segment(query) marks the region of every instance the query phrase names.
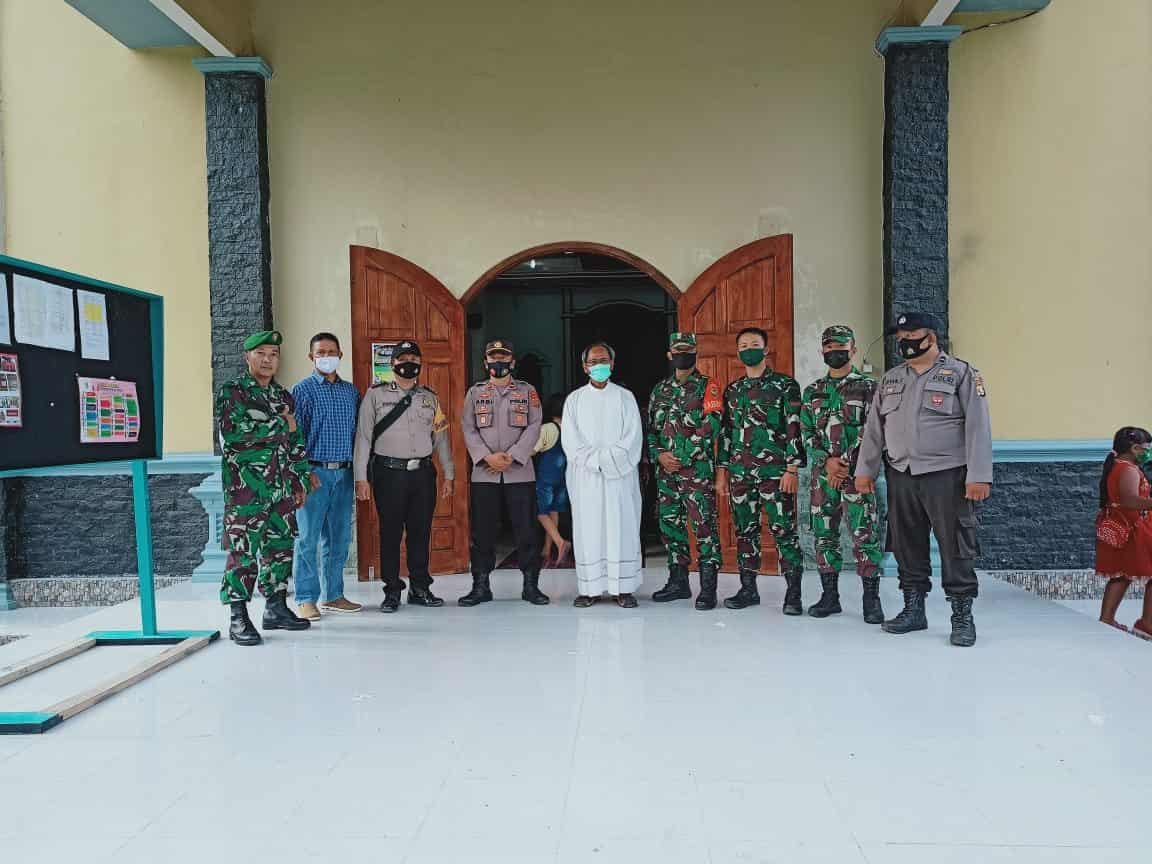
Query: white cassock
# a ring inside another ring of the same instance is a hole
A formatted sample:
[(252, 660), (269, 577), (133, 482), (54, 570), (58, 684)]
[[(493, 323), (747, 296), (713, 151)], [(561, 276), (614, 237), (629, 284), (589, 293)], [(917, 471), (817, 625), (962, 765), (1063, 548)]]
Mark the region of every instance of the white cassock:
[(642, 503), (638, 471), (643, 439), (641, 417), (633, 394), (610, 381), (602, 390), (589, 384), (575, 391), (564, 401), (563, 440), (567, 460), (566, 481), (572, 509), (573, 539), (579, 595), (596, 597), (604, 594), (634, 593), (642, 584), (640, 534)]

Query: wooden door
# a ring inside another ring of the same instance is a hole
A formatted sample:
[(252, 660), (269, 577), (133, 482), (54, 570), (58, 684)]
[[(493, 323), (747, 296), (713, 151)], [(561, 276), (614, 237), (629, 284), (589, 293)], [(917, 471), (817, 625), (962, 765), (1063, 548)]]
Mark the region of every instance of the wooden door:
[[(413, 263), (389, 253), (355, 245), (351, 249), (351, 274), (354, 383), (363, 394), (372, 384), (372, 343), (389, 343), (411, 338), (421, 347), (423, 368), (419, 382), (435, 391), (450, 422), (452, 450), (456, 467), (455, 494), (450, 500), (439, 499), (432, 528), (430, 569), (434, 576), (468, 571), (469, 556), (467, 495), (468, 483), (468, 460), (458, 415), (465, 397), (465, 316), (461, 303), (435, 277)], [(376, 513), (372, 502), (357, 502), (358, 575), (361, 581), (369, 578), (369, 567), (379, 579), (379, 541)], [(407, 570), (402, 560), (402, 576)]]
[[(792, 235), (782, 235), (756, 241), (726, 255), (702, 273), (678, 302), (679, 329), (697, 333), (699, 367), (703, 373), (718, 380), (724, 386), (744, 373), (735, 349), (737, 334), (746, 327), (759, 327), (768, 333), (768, 357), (771, 368), (793, 375), (793, 322)], [(724, 572), (737, 572), (735, 535), (727, 501), (719, 504)], [(778, 561), (770, 532), (764, 529), (762, 573), (779, 573)]]

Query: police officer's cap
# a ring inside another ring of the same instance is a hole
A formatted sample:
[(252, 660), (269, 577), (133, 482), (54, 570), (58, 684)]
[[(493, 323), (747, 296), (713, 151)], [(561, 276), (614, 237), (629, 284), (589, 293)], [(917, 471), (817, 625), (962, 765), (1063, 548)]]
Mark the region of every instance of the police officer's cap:
[(280, 346), (282, 343), (282, 335), (279, 331), (273, 330), (265, 330), (256, 332), (247, 337), (243, 344), (244, 351), (251, 351), (261, 346), (265, 345)]
[(487, 342), (485, 346), (485, 355), (495, 352), (504, 352), (510, 354), (514, 354), (513, 343), (507, 339), (497, 338)]
[(940, 324), (937, 318), (930, 313), (916, 312), (900, 313), (896, 318), (894, 323), (885, 330), (885, 335), (894, 335), (898, 330), (912, 331), (920, 329), (926, 329), (939, 332)]
[(408, 354), (421, 356), (421, 351), (418, 345), (414, 341), (406, 340), (396, 344), (393, 350), (393, 357)]

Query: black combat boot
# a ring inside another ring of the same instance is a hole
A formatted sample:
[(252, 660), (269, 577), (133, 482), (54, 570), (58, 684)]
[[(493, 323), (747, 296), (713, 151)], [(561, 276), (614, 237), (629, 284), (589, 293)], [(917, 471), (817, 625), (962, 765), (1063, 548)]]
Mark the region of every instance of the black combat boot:
[(521, 596), (523, 600), (534, 605), (548, 605), (551, 599), (539, 589), (539, 570), (535, 571), (528, 571), (523, 574), (523, 587)]
[(248, 614), (247, 603), (243, 601), (233, 601), (230, 605), (231, 613), (230, 617), (229, 638), (237, 644), (243, 646), (254, 646), (262, 643), (262, 637), (253, 624)]
[(834, 614), (840, 614), (842, 610), (838, 589), (838, 574), (834, 573), (827, 574), (823, 573), (820, 576), (822, 588), (822, 594), (817, 603), (810, 607), (807, 612), (811, 617), (824, 618)]
[(880, 577), (876, 575), (862, 577), (863, 593), (863, 617), (865, 622), (871, 624), (882, 624), (884, 620), (884, 614), (879, 594)]
[(436, 596), (432, 593), (430, 586), (420, 587), (410, 584), (408, 594), (407, 601), (409, 605), (416, 605), (428, 607), (439, 607), (444, 605), (443, 599)]
[(760, 599), (757, 587), (757, 571), (751, 570), (740, 570), (740, 582), (741, 586), (737, 594), (724, 600), (724, 607), (731, 609), (743, 609), (749, 606), (759, 605)]
[(654, 602), (666, 602), (684, 599), (691, 599), (691, 591), (687, 566), (670, 564), (668, 580), (664, 587), (653, 593), (652, 598)]
[(458, 599), (458, 605), (465, 607), (472, 607), (478, 604), (493, 601), (493, 596), (490, 587), (490, 578), (488, 574), (482, 573), (472, 573), (472, 591)]
[(975, 644), (976, 638), (976, 631), (972, 614), (973, 597), (948, 597), (952, 608), (950, 644), (960, 647), (969, 647)]
[(399, 608), (401, 604), (401, 589), (397, 589), (393, 591), (385, 590), (385, 598), (380, 605), (380, 611), (383, 613), (395, 613)]
[(905, 598), (904, 607), (893, 619), (883, 622), (882, 628), (886, 633), (901, 634), (927, 629), (927, 622), (925, 612), (925, 593), (915, 589), (904, 589), (903, 593)]
[(784, 615), (794, 616), (803, 615), (804, 611), (802, 603), (802, 583), (803, 569), (798, 569), (785, 574), (786, 584), (786, 591), (782, 609)]
[(695, 608), (702, 611), (713, 610), (717, 604), (718, 568), (716, 564), (700, 564), (700, 591), (695, 602)]
[(310, 628), (311, 622), (298, 616), (288, 607), (286, 597), (286, 590), (279, 590), (267, 599), (262, 621), (263, 630), (277, 630), (302, 631)]

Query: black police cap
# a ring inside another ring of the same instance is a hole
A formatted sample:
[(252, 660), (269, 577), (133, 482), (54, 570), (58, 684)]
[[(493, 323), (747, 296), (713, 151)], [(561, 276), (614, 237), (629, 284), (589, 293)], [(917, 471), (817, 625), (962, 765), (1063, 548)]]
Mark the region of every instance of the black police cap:
[(394, 357), (406, 354), (412, 354), (417, 356), (421, 356), (421, 351), (418, 345), (414, 341), (408, 340), (397, 343), (394, 347), (392, 355)]
[(891, 336), (900, 330), (911, 331), (922, 329), (928, 329), (936, 332), (940, 331), (940, 324), (937, 318), (931, 314), (920, 312), (908, 312), (897, 315), (894, 323), (885, 330), (885, 335)]

